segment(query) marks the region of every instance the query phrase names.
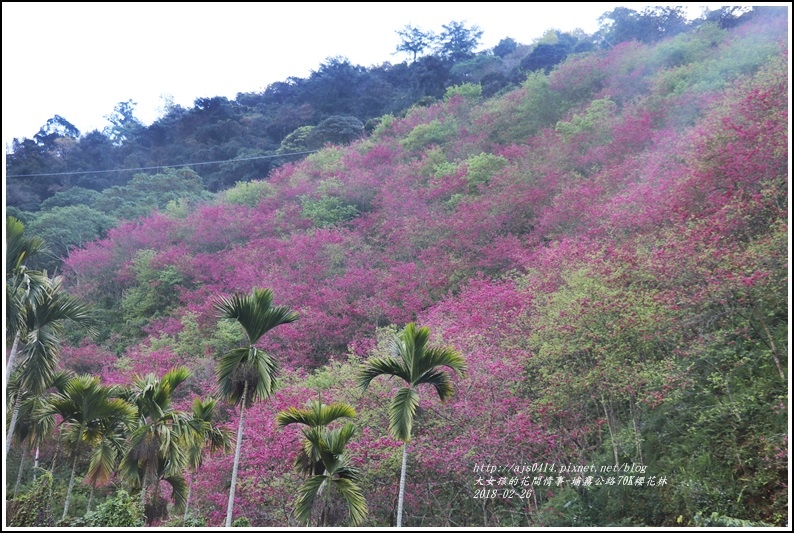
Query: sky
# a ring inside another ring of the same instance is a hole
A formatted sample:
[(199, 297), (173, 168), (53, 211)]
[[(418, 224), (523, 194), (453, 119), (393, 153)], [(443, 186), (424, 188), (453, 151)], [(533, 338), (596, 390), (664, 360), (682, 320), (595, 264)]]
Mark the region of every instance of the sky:
[[(147, 125), (159, 117), (165, 94), (184, 107), (191, 107), (197, 97), (225, 96), (233, 100), (239, 92), (261, 92), (271, 83), (294, 77), (306, 77), (329, 57), (341, 56), (364, 67), (409, 60), (407, 53), (394, 53), (399, 41), (396, 31), (409, 24), (438, 34), (449, 21), (460, 21), (483, 30), (479, 51), (494, 47), (503, 38), (510, 37), (520, 43), (530, 44), (550, 29), (569, 31), (579, 28), (592, 35), (598, 28), (597, 17), (621, 5), (640, 11), (650, 3), (437, 2), (226, 3), (156, 3), (2, 2), (2, 131), (4, 146), (8, 147), (13, 138), (33, 137), (49, 118), (59, 114), (84, 133), (104, 128), (116, 104), (130, 99), (137, 103), (136, 116)], [(691, 18), (702, 15), (702, 6), (718, 7), (720, 3), (685, 3)]]

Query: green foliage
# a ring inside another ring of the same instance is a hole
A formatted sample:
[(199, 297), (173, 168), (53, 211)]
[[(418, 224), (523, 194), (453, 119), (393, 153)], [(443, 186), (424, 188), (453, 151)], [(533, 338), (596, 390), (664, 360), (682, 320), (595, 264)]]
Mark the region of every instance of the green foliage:
[(53, 527), (55, 524), (53, 516), (52, 499), (53, 476), (48, 470), (39, 469), (39, 476), (30, 492), (8, 502), (8, 526), (15, 527)]
[(359, 212), (355, 206), (346, 202), (338, 196), (344, 192), (341, 182), (336, 178), (329, 178), (318, 184), (317, 191), (320, 197), (301, 196), (301, 206), (305, 216), (311, 219), (316, 227), (327, 227), (343, 223), (357, 216)]
[(92, 206), (94, 201), (100, 196), (100, 193), (94, 190), (81, 187), (71, 187), (65, 190), (57, 192), (52, 196), (41, 203), (41, 210), (49, 210), (56, 207), (63, 207), (79, 205)]
[(194, 313), (188, 312), (180, 319), (182, 330), (173, 335), (162, 335), (156, 338), (152, 338), (149, 347), (152, 352), (167, 348), (182, 359), (191, 360), (202, 363), (196, 374), (196, 380), (200, 382), (211, 377), (213, 364), (211, 360), (215, 354), (225, 352), (230, 350), (238, 345), (242, 329), (237, 323), (226, 321), (219, 321), (213, 330), (199, 325), (198, 316)]
[(28, 224), (36, 214), (28, 212), (14, 206), (6, 206), (6, 213), (7, 217), (12, 217), (18, 220), (24, 224)]
[(124, 315), (126, 328), (133, 328), (128, 334), (135, 335), (139, 329), (153, 319), (164, 314), (170, 307), (178, 302), (178, 293), (177, 289), (184, 281), (184, 276), (172, 265), (156, 268), (152, 266), (152, 261), (157, 253), (152, 250), (141, 250), (135, 256), (132, 267), (137, 281), (136, 285), (126, 290), (123, 295), (121, 305)]
[[(335, 525), (335, 521), (331, 519), (332, 507), (336, 507), (332, 501), (341, 498), (344, 502), (351, 524), (359, 526), (368, 513), (368, 507), (359, 483), (360, 479), (359, 470), (351, 465), (345, 447), (355, 433), (355, 425), (347, 422), (344, 426), (334, 429), (316, 425), (302, 431), (307, 440), (304, 446), (305, 453), (324, 468), (324, 473), (315, 475), (307, 479), (299, 488), (299, 495), (295, 502), (295, 515), (299, 521), (308, 523), (320, 497), (317, 525)], [(350, 405), (339, 403), (323, 407), (316, 401), (312, 409), (303, 412), (296, 410), (292, 412), (280, 414), (279, 424), (301, 421), (305, 423), (329, 422), (340, 417), (354, 416), (355, 412)], [(308, 418), (294, 416), (308, 413)], [(320, 493), (325, 487), (325, 494), (321, 497)], [(333, 490), (336, 494), (329, 494)]]
[(344, 169), (344, 165), (342, 158), (345, 152), (340, 147), (326, 147), (318, 152), (307, 156), (305, 160), (312, 167), (322, 173), (332, 174), (340, 172)]
[(358, 212), (354, 205), (345, 204), (340, 198), (323, 195), (321, 198), (314, 199), (302, 197), (301, 204), (304, 214), (311, 219), (316, 227), (328, 227), (343, 223), (356, 217)]
[(443, 177), (452, 174), (456, 168), (455, 164), (449, 163), (444, 148), (437, 146), (432, 146), (425, 151), (420, 168), (421, 175), (425, 177)]
[(359, 119), (353, 116), (349, 116), (333, 115), (322, 121), (309, 133), (308, 140), (309, 146), (313, 146), (320, 147), (327, 143), (336, 144), (347, 144), (361, 137), (364, 131), (364, 125)]
[(481, 185), (487, 184), (493, 175), (504, 168), (508, 163), (507, 159), (501, 156), (497, 156), (492, 154), (481, 153), (467, 158), (464, 163), (467, 169), (466, 175), (466, 179), (469, 184), (469, 192), (476, 192), (478, 187)]
[(477, 100), (482, 94), (482, 88), (480, 84), (470, 83), (466, 83), (459, 85), (447, 88), (444, 96), (445, 102), (452, 98), (459, 95), (468, 100)]
[(394, 115), (388, 114), (377, 119), (377, 124), (372, 132), (371, 137), (375, 137), (375, 138), (383, 136), (391, 127), (396, 119)]
[(456, 62), (468, 59), (474, 56), (474, 50), (477, 46), (483, 33), (478, 26), (466, 27), (463, 22), (455, 21), (442, 26), (443, 30), (438, 37), (437, 53), (444, 58)]
[(456, 374), (462, 376), (466, 374), (468, 366), (463, 356), (458, 352), (448, 347), (427, 347), (430, 333), (427, 327), (416, 328), (415, 323), (410, 323), (390, 341), (390, 356), (370, 358), (362, 369), (357, 379), (360, 389), (366, 389), (374, 378), (382, 375), (399, 377), (407, 386), (398, 390), (389, 407), (389, 432), (392, 437), (407, 443), (411, 440), (413, 420), (419, 402), (419, 398), (415, 388), (423, 384), (433, 386), (442, 402), (448, 399), (455, 393), (450, 375), (440, 367), (446, 367)]
[(700, 26), (696, 32), (681, 34), (668, 41), (661, 43), (653, 49), (652, 64), (667, 67), (675, 67), (691, 63), (704, 61), (713, 55), (713, 48), (724, 41), (728, 31), (719, 28), (717, 24), (708, 23)]
[(85, 518), (86, 521), (90, 527), (143, 527), (144, 523), (144, 513), (141, 505), (139, 499), (134, 499), (124, 490), (120, 490), (115, 496), (109, 499), (102, 504), (95, 510), (88, 513)]
[[(325, 365), (315, 370), (300, 381), (308, 389), (320, 392), (338, 388), (340, 384), (353, 383), (355, 378), (357, 369), (361, 362), (359, 358), (353, 354), (348, 354), (347, 361), (335, 360), (331, 360)], [(343, 394), (346, 401), (353, 401), (352, 394), (349, 398)]]
[(752, 34), (733, 39), (717, 49), (714, 43), (723, 43), (726, 33), (710, 24), (705, 24), (698, 32), (678, 36), (675, 40), (653, 49), (655, 57), (647, 59), (656, 63), (670, 63), (670, 68), (657, 70), (651, 77), (654, 91), (662, 95), (676, 96), (689, 91), (704, 92), (722, 89), (734, 78), (752, 73), (778, 52), (778, 45), (772, 34), (766, 35)]
[(309, 150), (313, 150), (318, 148), (311, 144), (311, 134), (315, 127), (313, 126), (300, 126), (285, 137), (282, 141), (277, 153), (285, 154), (289, 153), (302, 152)]
[(192, 204), (187, 198), (180, 198), (175, 200), (171, 200), (165, 205), (164, 211), (169, 217), (177, 219), (184, 219), (188, 217), (191, 212)]
[[(457, 164), (447, 161), (442, 151), (438, 149), (428, 150), (427, 158), (422, 170), (437, 180), (442, 180), (446, 177), (456, 174), (461, 168), (465, 168), (465, 178), (469, 184), (468, 191), (472, 195), (478, 191), (479, 186), (488, 184), (492, 176), (507, 166), (508, 162), (504, 157), (482, 152), (476, 155), (471, 156)], [(446, 204), (452, 208), (463, 196), (457, 193), (453, 196), (458, 199)]]
[(86, 205), (71, 205), (62, 207), (53, 207), (49, 210), (38, 213), (31, 221), (29, 225), (29, 231), (43, 239), (51, 250), (52, 256), (49, 260), (43, 261), (41, 267), (46, 270), (53, 271), (60, 265), (60, 259), (66, 257), (70, 249), (81, 246), (88, 242), (104, 237), (105, 233), (117, 223), (116, 219)]
[(401, 39), (401, 43), (396, 48), (397, 52), (404, 52), (412, 54), (412, 60), (416, 61), (417, 55), (422, 53), (426, 49), (436, 40), (432, 32), (423, 32), (420, 28), (409, 25), (407, 25), (396, 32)]
[(422, 149), (432, 144), (443, 144), (451, 138), (455, 132), (454, 124), (450, 122), (442, 122), (438, 120), (431, 121), (431, 122), (417, 125), (407, 136), (400, 141), (402, 145), (406, 150), (413, 151)]
[(493, 123), (489, 128), (489, 138), (494, 142), (502, 144), (522, 143), (530, 136), (535, 134), (542, 128), (554, 124), (562, 114), (561, 101), (558, 92), (551, 90), (548, 77), (540, 72), (533, 72), (528, 75), (521, 88), (508, 94), (504, 97), (487, 101), (483, 106), (481, 112), (486, 116), (493, 119)]
[(762, 522), (757, 522), (730, 517), (722, 515), (716, 512), (712, 512), (708, 517), (699, 512), (693, 518), (694, 525), (697, 527), (774, 527), (773, 524)]
[(273, 186), (265, 180), (256, 180), (248, 182), (237, 182), (235, 186), (225, 191), (224, 196), (225, 201), (234, 204), (246, 205), (250, 207), (256, 207), (262, 200), (272, 197), (275, 193)]
[(507, 37), (500, 40), (498, 44), (494, 47), (493, 52), (497, 56), (503, 58), (508, 55), (512, 53), (516, 50), (518, 44), (513, 38)]
[(169, 202), (183, 198), (193, 202), (211, 199), (211, 194), (205, 190), (200, 176), (192, 170), (185, 168), (176, 169), (169, 168), (161, 172), (153, 175), (140, 173), (134, 175), (131, 181), (125, 186), (116, 186), (105, 189), (95, 201), (93, 207), (102, 212), (120, 219), (132, 219), (150, 214), (153, 210), (165, 208)]
[(171, 527), (185, 527), (204, 528), (207, 526), (206, 519), (194, 515), (190, 515), (186, 518), (178, 519), (174, 519), (168, 524), (171, 524)]
[[(501, 75), (507, 70), (502, 59), (497, 56), (491, 55), (479, 54), (470, 59), (459, 62), (453, 65), (450, 72), (454, 79), (461, 80), (471, 80), (463, 85), (476, 85), (481, 83), (486, 76)], [(452, 88), (451, 86), (447, 91)]]
[(584, 113), (575, 114), (570, 121), (562, 121), (558, 122), (555, 128), (567, 141), (575, 135), (582, 133), (595, 133), (599, 131), (603, 131), (603, 127), (609, 123), (609, 119), (615, 115), (617, 110), (617, 105), (608, 98), (593, 100)]
[(249, 519), (245, 517), (241, 517), (233, 521), (232, 526), (233, 527), (240, 527), (249, 528), (251, 527), (251, 523)]
[(132, 100), (124, 102), (119, 102), (115, 107), (113, 113), (104, 117), (111, 123), (103, 131), (104, 135), (112, 141), (116, 146), (120, 146), (125, 142), (135, 137), (144, 127), (140, 120), (134, 116), (134, 111), (137, 103)]

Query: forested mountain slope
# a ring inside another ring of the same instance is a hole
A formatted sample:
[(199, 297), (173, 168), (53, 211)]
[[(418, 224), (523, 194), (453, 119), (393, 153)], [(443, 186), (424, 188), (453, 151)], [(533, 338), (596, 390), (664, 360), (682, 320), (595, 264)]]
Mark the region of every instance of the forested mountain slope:
[[(245, 182), (196, 204), (181, 203), (109, 230), (106, 237), (71, 252), (62, 267), (68, 290), (102, 310), (101, 332), (63, 349), (62, 362), (67, 369), (101, 375), (103, 384), (129, 384), (137, 374), (163, 375), (179, 364), (193, 372), (173, 399), (182, 410), (216, 390), (216, 358), (244, 341), (243, 329), (217, 317), (217, 299), (265, 287), (273, 290), (275, 303), (299, 312), (299, 320), (273, 329), (256, 345), (278, 361), (282, 377), (272, 396), (247, 408), (234, 515), (256, 526), (297, 525), (293, 505), (303, 478), (291, 467), (300, 448), (301, 431), (276, 425), (277, 413), (313, 400), (347, 402), (357, 410), (355, 437), (346, 445), (369, 510), (363, 525), (394, 524), (403, 444), (389, 436), (388, 404), (402, 381), (377, 379), (365, 391), (357, 387), (357, 373), (371, 358), (388, 355), (388, 341), (410, 321), (430, 328), (432, 343), (457, 349), (469, 365), (466, 375), (453, 378), (456, 394), (443, 404), (431, 388), (421, 388), (407, 468), (404, 526), (545, 526), (786, 524), (788, 512), (788, 75), (787, 20), (761, 17), (727, 30), (713, 23), (656, 43), (623, 42), (611, 48), (572, 55), (548, 73), (534, 71), (513, 91), (486, 99), (479, 84), (464, 83), (447, 90), (442, 102), (412, 109), (402, 118), (384, 115), (370, 135), (345, 146), (329, 145), (298, 163), (284, 164), (265, 180)], [(192, 479), (191, 511), (212, 526), (223, 523), (232, 469), (232, 454), (208, 454)], [(239, 410), (220, 402), (220, 423), (236, 429)], [(346, 505), (333, 500), (334, 518), (344, 524)]]

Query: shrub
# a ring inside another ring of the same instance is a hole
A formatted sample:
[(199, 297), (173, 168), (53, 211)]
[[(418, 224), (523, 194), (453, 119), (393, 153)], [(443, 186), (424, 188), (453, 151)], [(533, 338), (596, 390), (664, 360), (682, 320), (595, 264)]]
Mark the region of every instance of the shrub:
[(144, 525), (143, 510), (139, 502), (132, 499), (130, 495), (124, 490), (120, 490), (115, 496), (102, 504), (94, 511), (88, 513), (85, 518), (89, 526), (94, 527), (140, 527)]
[(40, 475), (30, 492), (8, 502), (8, 525), (12, 527), (51, 527), (55, 525), (53, 516), (52, 503), (52, 491), (53, 481), (52, 474), (45, 470), (39, 470)]

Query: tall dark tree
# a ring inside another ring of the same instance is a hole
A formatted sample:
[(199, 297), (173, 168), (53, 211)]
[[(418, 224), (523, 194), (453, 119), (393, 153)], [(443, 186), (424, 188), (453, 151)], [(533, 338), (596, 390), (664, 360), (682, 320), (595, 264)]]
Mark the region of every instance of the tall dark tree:
[(105, 117), (110, 124), (103, 132), (115, 145), (120, 145), (126, 141), (131, 139), (143, 130), (145, 126), (134, 116), (134, 111), (137, 103), (130, 100), (123, 102), (119, 102), (115, 107), (113, 112)]
[(416, 61), (417, 56), (432, 45), (435, 41), (435, 35), (431, 32), (425, 32), (418, 28), (407, 24), (404, 28), (396, 31), (401, 40), (400, 44), (397, 47), (397, 52), (404, 52), (412, 54), (412, 61)]
[(34, 140), (39, 144), (46, 147), (52, 147), (57, 139), (65, 137), (69, 137), (75, 139), (80, 136), (80, 131), (72, 124), (61, 116), (56, 114), (45, 123), (34, 137)]
[(478, 45), (481, 37), (483, 33), (478, 26), (466, 27), (465, 22), (454, 21), (442, 26), (443, 30), (437, 40), (438, 45), (437, 50), (438, 55), (453, 62), (469, 59), (474, 56), (474, 50)]
[(518, 43), (513, 39), (509, 37), (504, 38), (494, 47), (493, 52), (497, 56), (503, 58), (516, 50)]
[(621, 6), (603, 14), (598, 19), (600, 27), (598, 33), (604, 45), (610, 47), (622, 42), (634, 40), (645, 43), (655, 42), (663, 38), (675, 35), (686, 29), (687, 20), (682, 7), (649, 7), (640, 12)]
[(354, 114), (357, 105), (356, 98), (356, 89), (366, 71), (363, 67), (351, 64), (347, 58), (341, 57), (329, 57), (317, 70), (312, 72), (307, 84), (309, 102), (314, 108), (325, 116), (332, 114)]
[(570, 54), (577, 43), (577, 39), (569, 34), (564, 34), (559, 32), (555, 32), (558, 41), (554, 43), (540, 43), (536, 45), (532, 52), (521, 61), (521, 68), (528, 72), (539, 70), (543, 70), (546, 74), (556, 65), (560, 63)]

